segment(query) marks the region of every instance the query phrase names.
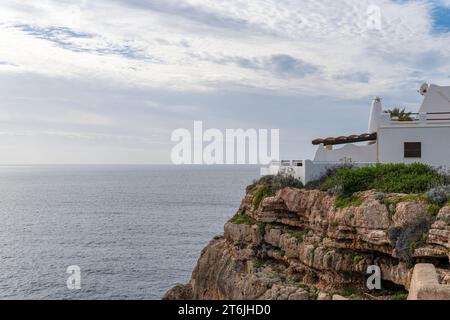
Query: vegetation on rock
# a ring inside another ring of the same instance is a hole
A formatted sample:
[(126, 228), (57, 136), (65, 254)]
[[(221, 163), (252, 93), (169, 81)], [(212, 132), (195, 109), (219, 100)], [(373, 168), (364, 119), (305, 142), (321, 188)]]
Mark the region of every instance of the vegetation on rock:
[(448, 185), (439, 185), (441, 186), (434, 187), (427, 191), (426, 195), (429, 201), (434, 204), (442, 206), (448, 202), (450, 198), (450, 186)]
[(353, 196), (338, 196), (335, 201), (335, 208), (340, 208), (355, 207), (359, 206), (364, 202), (359, 198), (358, 197), (351, 195)]
[(255, 223), (252, 218), (247, 215), (244, 213), (238, 213), (232, 218), (228, 221), (234, 224), (241, 224), (252, 225)]
[(412, 261), (412, 256), (414, 252), (419, 246), (425, 242), (428, 231), (431, 225), (429, 218), (425, 216), (420, 216), (413, 221), (400, 227), (395, 227), (388, 230), (387, 234), (392, 244), (395, 249), (396, 255), (399, 259), (408, 263), (409, 265)]
[(378, 164), (373, 166), (358, 168), (347, 167), (341, 168), (329, 176), (320, 184), (319, 188), (323, 191), (335, 192), (335, 190), (340, 190), (340, 196), (350, 196), (357, 192), (374, 189), (381, 192), (396, 193), (422, 193), (427, 191), (431, 187), (437, 185), (443, 185), (446, 181), (446, 176), (429, 166), (424, 164), (415, 163), (410, 165), (402, 164)]
[(301, 189), (304, 187), (301, 181), (291, 176), (283, 175), (279, 174), (277, 175), (265, 176), (259, 179), (260, 180), (255, 180), (252, 184), (247, 187), (247, 192), (253, 191), (259, 186), (266, 186), (270, 188), (273, 193), (279, 190), (287, 187)]
[(273, 195), (273, 193), (272, 189), (268, 186), (260, 186), (255, 192), (253, 196), (253, 205), (255, 209), (259, 208), (260, 205), (264, 198), (269, 197)]
[[(292, 178), (281, 176), (263, 177), (248, 188), (239, 210), (229, 222), (244, 226), (226, 225), (224, 237), (216, 237), (202, 253), (188, 285), (176, 288), (167, 296), (172, 298), (217, 299), (331, 299), (333, 291), (350, 299), (403, 300), (408, 296), (405, 289), (412, 266), (418, 262), (438, 263), (441, 278), (450, 273), (448, 240), (450, 233), (450, 210), (444, 206), (450, 205), (448, 177), (425, 165), (388, 164), (362, 168), (352, 168), (347, 165), (329, 170), (325, 177), (306, 186), (328, 192), (297, 190), (303, 186)], [(366, 291), (366, 267), (377, 264), (382, 270), (382, 290)], [(337, 209), (356, 206), (360, 208)], [(211, 274), (210, 270), (222, 270)], [(247, 266), (253, 266), (254, 270), (250, 270)]]

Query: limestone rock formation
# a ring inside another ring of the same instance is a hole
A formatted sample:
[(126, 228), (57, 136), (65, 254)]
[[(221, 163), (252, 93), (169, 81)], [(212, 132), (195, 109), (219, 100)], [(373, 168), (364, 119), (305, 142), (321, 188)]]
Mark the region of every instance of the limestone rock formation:
[[(254, 195), (259, 186), (255, 185), (247, 192), (241, 204), (236, 217), (225, 224), (223, 237), (214, 238), (202, 252), (189, 283), (175, 287), (166, 294), (164, 299), (274, 299), (307, 300), (311, 299), (330, 300), (333, 296), (346, 295), (342, 292), (366, 292), (366, 270), (369, 265), (380, 266), (384, 289), (409, 289), (414, 264), (421, 262), (434, 264), (441, 284), (450, 284), (450, 206), (445, 206), (435, 215), (424, 200), (400, 194), (383, 194), (373, 191), (358, 193), (359, 203), (337, 209), (334, 196), (321, 191), (289, 188), (278, 190), (274, 196), (265, 198), (258, 204), (254, 204)], [(391, 298), (388, 290), (379, 299)], [(360, 293), (352, 298), (365, 298)]]

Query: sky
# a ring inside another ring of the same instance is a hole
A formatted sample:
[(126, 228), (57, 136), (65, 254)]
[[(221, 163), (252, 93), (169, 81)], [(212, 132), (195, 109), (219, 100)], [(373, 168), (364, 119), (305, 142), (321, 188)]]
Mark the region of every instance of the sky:
[[(313, 157), (315, 150), (310, 141), (316, 138), (366, 132), (371, 99), (381, 95), (384, 108), (403, 107), (415, 112), (422, 101), (416, 89), (424, 82), (450, 86), (450, 0), (421, 1), (367, 0), (229, 0), (225, 1), (211, 0), (46, 0), (38, 1), (2, 0), (0, 4), (0, 164), (109, 164), (130, 163), (143, 164), (170, 163), (170, 152), (175, 143), (169, 139), (176, 128), (193, 129), (193, 122), (201, 119), (205, 128), (280, 129), (281, 158), (303, 159)], [(372, 24), (378, 13), (370, 10), (374, 6), (380, 10), (379, 23)]]

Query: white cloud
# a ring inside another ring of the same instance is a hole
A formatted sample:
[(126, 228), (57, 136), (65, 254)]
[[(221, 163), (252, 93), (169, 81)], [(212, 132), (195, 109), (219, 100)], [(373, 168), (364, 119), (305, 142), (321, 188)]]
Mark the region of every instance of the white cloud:
[(70, 110), (61, 114), (58, 114), (53, 111), (51, 114), (44, 115), (41, 113), (36, 113), (32, 114), (28, 113), (22, 113), (15, 111), (2, 110), (0, 113), (0, 122), (27, 122), (36, 124), (39, 123), (53, 124), (70, 125), (85, 125), (106, 126), (110, 126), (114, 124), (114, 121), (109, 117), (102, 115)]
[[(377, 91), (394, 90), (415, 84), (418, 80), (411, 76), (411, 71), (421, 71), (424, 77), (437, 81), (445, 81), (449, 74), (416, 63), (424, 52), (433, 52), (445, 62), (441, 70), (448, 69), (450, 48), (444, 44), (449, 40), (447, 35), (436, 36), (432, 34), (430, 16), (431, 4), (425, 1), (403, 2), (354, 0), (338, 1), (252, 1), (234, 0), (223, 2), (208, 0), (163, 1), (126, 0), (89, 2), (85, 1), (62, 2), (49, 0), (37, 3), (21, 4), (17, 1), (6, 0), (0, 16), (4, 23), (0, 25), (0, 57), (18, 67), (0, 68), (0, 72), (32, 72), (58, 77), (87, 77), (122, 83), (129, 86), (170, 87), (181, 90), (200, 90), (219, 89), (224, 82), (294, 93), (318, 94), (324, 92), (333, 96), (347, 97), (348, 93), (362, 97)], [(235, 57), (244, 61), (258, 61), (277, 56), (289, 57), (303, 63), (296, 72), (302, 74), (302, 67), (306, 69), (303, 77), (288, 77), (270, 64), (261, 64), (261, 68), (247, 68), (241, 64), (229, 64), (217, 63), (224, 57)], [(366, 9), (373, 2), (381, 8), (382, 21), (380, 30), (368, 30)], [(336, 81), (341, 75), (366, 75), (362, 81)], [(314, 67), (321, 73), (307, 72)]]
[[(416, 103), (415, 88), (424, 80), (446, 85), (449, 81), (450, 59), (449, 34), (433, 32), (433, 4), (450, 5), (448, 0), (433, 1), (347, 0), (266, 0), (262, 1), (236, 0), (221, 1), (209, 0), (63, 0), (24, 1), (2, 0), (0, 15), (0, 86), (12, 89), (1, 92), (2, 104), (0, 115), (3, 137), (13, 133), (22, 139), (17, 143), (11, 142), (12, 147), (25, 141), (30, 148), (35, 140), (42, 144), (55, 137), (74, 140), (97, 141), (98, 146), (113, 141), (140, 147), (138, 155), (150, 159), (156, 151), (144, 151), (150, 142), (164, 144), (171, 129), (188, 125), (196, 116), (211, 121), (206, 125), (236, 125), (252, 127), (263, 124), (291, 128), (297, 126), (299, 119), (308, 119), (296, 133), (303, 139), (302, 148), (307, 149), (309, 132), (320, 133), (312, 122), (326, 110), (331, 112), (343, 109), (349, 114), (333, 115), (326, 134), (343, 134), (348, 125), (336, 121), (355, 123), (355, 118), (365, 116), (363, 108), (357, 109), (355, 105), (375, 95), (387, 96), (387, 101), (397, 104)], [(381, 30), (368, 29), (367, 7), (373, 4), (379, 6), (381, 13)], [(285, 117), (281, 111), (287, 102), (289, 112)], [(119, 150), (104, 152), (119, 157)], [(24, 137), (36, 135), (39, 140), (25, 139)], [(157, 155), (158, 159), (166, 159), (166, 153)], [(292, 141), (292, 151), (299, 147)], [(253, 103), (254, 97), (263, 107)]]

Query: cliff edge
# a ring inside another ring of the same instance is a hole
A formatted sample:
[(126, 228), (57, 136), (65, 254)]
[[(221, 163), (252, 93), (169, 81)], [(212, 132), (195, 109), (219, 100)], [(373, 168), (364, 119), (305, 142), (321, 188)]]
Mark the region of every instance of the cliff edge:
[[(337, 294), (352, 299), (405, 299), (410, 285), (414, 265), (418, 263), (429, 263), (435, 266), (439, 284), (450, 284), (450, 208), (448, 204), (438, 208), (429, 204), (419, 196), (371, 191), (358, 192), (348, 203), (341, 203), (335, 195), (318, 190), (309, 190), (292, 187), (283, 187), (273, 191), (262, 180), (248, 187), (237, 214), (224, 226), (224, 236), (214, 238), (201, 253), (189, 283), (177, 286), (167, 292), (163, 299), (253, 299), (326, 300)], [(370, 291), (366, 288), (366, 268), (373, 265), (381, 267), (382, 289)]]

